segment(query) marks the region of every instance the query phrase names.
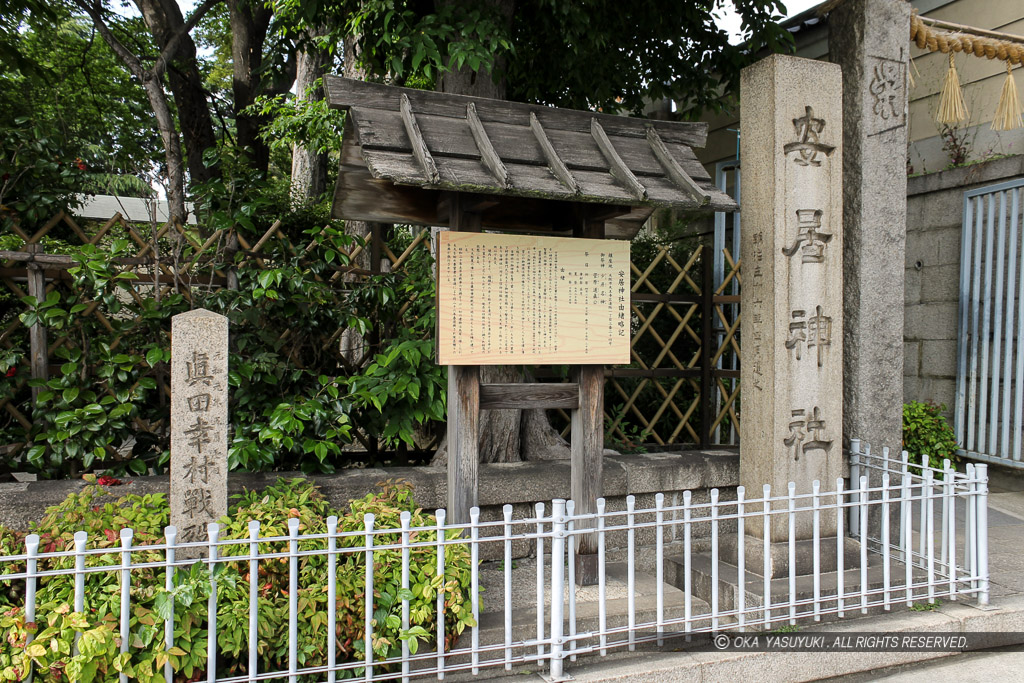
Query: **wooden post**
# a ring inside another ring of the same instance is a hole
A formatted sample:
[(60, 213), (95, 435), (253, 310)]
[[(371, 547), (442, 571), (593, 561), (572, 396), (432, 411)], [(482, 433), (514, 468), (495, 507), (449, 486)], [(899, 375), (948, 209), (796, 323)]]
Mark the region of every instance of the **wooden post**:
[[(447, 473), (447, 518), (450, 524), (469, 523), (469, 510), (478, 504), (479, 424), (480, 375), (479, 366), (453, 366), (448, 366)], [(454, 231), (479, 232), (481, 225), (479, 214), (466, 212), (459, 194), (447, 194), (450, 229)]]
[[(238, 236), (235, 228), (230, 232), (225, 251), (225, 260), (230, 264), (226, 270), (226, 288), (233, 291), (238, 291), (239, 286), (237, 269), (235, 265), (235, 256), (239, 248)], [(153, 272), (159, 272), (158, 266)]]
[[(580, 365), (573, 368), (573, 380), (579, 384), (579, 407), (571, 412), (571, 497), (576, 506), (576, 514), (584, 515), (596, 513), (596, 499), (602, 496), (604, 436), (603, 427), (603, 409), (604, 365)], [(597, 534), (577, 535), (576, 578), (578, 585), (593, 585), (598, 582), (597, 549)], [(573, 232), (579, 237), (600, 239), (604, 237), (604, 222), (583, 219)], [(596, 527), (592, 520), (576, 521), (577, 529)]]
[(383, 257), (383, 237), (382, 223), (370, 223), (371, 234), (370, 241), (370, 266), (369, 270), (374, 274), (378, 274), (382, 272), (381, 265), (381, 261)]
[[(38, 320), (29, 328), (30, 346), (31, 375), (33, 379), (49, 380), (47, 328)], [(33, 259), (27, 263), (27, 275), (28, 293), (39, 302), (45, 301), (46, 295), (45, 275), (41, 265), (34, 260), (34, 256), (43, 253), (43, 245), (35, 244), (30, 244), (27, 248), (28, 253), (33, 254)], [(34, 406), (42, 387), (32, 387), (31, 393)]]
[[(381, 223), (367, 223), (370, 230), (369, 243), (363, 247), (370, 254), (368, 269), (371, 275), (377, 275), (381, 273), (380, 265), (382, 252), (381, 235)], [(381, 347), (381, 330), (380, 325), (374, 325), (367, 335), (362, 338), (368, 345), (369, 357), (378, 352)], [(371, 437), (368, 444), (368, 454), (374, 463), (378, 460), (380, 445), (377, 438)]]
[(701, 428), (699, 434), (701, 448), (708, 448), (712, 440), (712, 424), (715, 414), (715, 393), (712, 360), (715, 351), (713, 347), (714, 333), (714, 284), (712, 263), (713, 255), (713, 248), (706, 245), (702, 247), (701, 259), (702, 263), (701, 308), (702, 319), (701, 336), (701, 371), (700, 412)]

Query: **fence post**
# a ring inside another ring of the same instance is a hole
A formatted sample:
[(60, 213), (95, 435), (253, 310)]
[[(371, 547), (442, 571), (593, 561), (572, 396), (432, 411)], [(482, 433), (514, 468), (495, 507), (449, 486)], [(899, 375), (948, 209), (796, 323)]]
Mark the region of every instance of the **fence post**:
[[(250, 586), (249, 599), (249, 626), (248, 643), (249, 647), (248, 676), (250, 681), (256, 681), (258, 665), (258, 615), (259, 563), (259, 545), (260, 521), (251, 519), (248, 523), (249, 540), (249, 582)], [(335, 633), (333, 621), (328, 627), (329, 649), (329, 664), (333, 666), (333, 643), (331, 639)], [(328, 602), (329, 609), (333, 609), (336, 603), (333, 593), (329, 593)], [(329, 579), (332, 588), (336, 572), (329, 572)], [(327, 526), (330, 530), (330, 518)], [(329, 675), (333, 675), (333, 671), (329, 671)], [(335, 559), (331, 555), (330, 560)]]
[(551, 600), (550, 631), (551, 637), (551, 646), (549, 664), (549, 680), (557, 681), (563, 678), (562, 663), (562, 646), (564, 582), (565, 522), (565, 499), (554, 499), (552, 505)]
[(207, 609), (207, 683), (216, 683), (217, 673), (217, 608), (218, 594), (216, 569), (218, 556), (218, 543), (220, 528), (218, 523), (212, 522), (207, 525), (210, 587)]
[[(25, 539), (25, 544), (27, 557), (26, 570), (26, 583), (24, 619), (26, 623), (34, 623), (36, 619), (37, 559), (40, 538), (38, 534), (29, 534)], [(27, 674), (27, 681), (31, 683), (33, 679), (33, 667), (29, 664)], [(34, 636), (34, 632), (27, 632), (25, 646), (32, 642)]]
[[(121, 562), (120, 611), (119, 635), (121, 639), (120, 654), (128, 653), (131, 639), (130, 634), (131, 596), (131, 579), (130, 568), (132, 559), (131, 555), (133, 535), (133, 528), (121, 528), (120, 533), (120, 539), (122, 547)], [(127, 683), (128, 679), (126, 674), (122, 673), (118, 676), (120, 683)]]
[(714, 315), (714, 276), (712, 264), (713, 248), (705, 245), (702, 249), (701, 258), (702, 266), (701, 303), (701, 380), (700, 413), (701, 417), (700, 446), (705, 449), (710, 446), (715, 410), (712, 359), (714, 355), (713, 343)]
[(977, 528), (977, 546), (979, 586), (978, 601), (979, 606), (987, 606), (989, 602), (988, 536), (987, 513), (988, 484), (987, 469), (987, 464), (975, 464), (975, 470), (978, 479), (977, 490), (978, 494), (976, 516)]
[[(175, 544), (178, 532), (175, 526), (169, 524), (164, 530), (166, 548), (165, 553), (165, 590), (171, 594), (168, 618), (165, 620), (164, 631), (165, 649), (170, 650), (174, 644), (174, 600), (173, 596), (175, 568)], [(168, 659), (163, 668), (165, 681), (173, 681), (173, 667)]]
[[(29, 328), (31, 377), (45, 381), (49, 379), (47, 328), (39, 319)], [(35, 262), (35, 255), (43, 254), (43, 247), (39, 244), (28, 244), (27, 251), (34, 256), (27, 264), (27, 276), (28, 294), (36, 299), (38, 305), (46, 299), (45, 275), (41, 265)], [(42, 387), (31, 387), (33, 407), (36, 403), (37, 397)]]
[[(84, 601), (85, 591), (85, 553), (88, 536), (87, 532), (83, 531), (78, 531), (74, 535), (75, 571), (74, 606), (74, 611), (81, 614), (85, 611)], [(81, 637), (81, 631), (76, 631), (74, 638), (74, 644), (73, 655), (79, 655), (78, 643)]]
[[(861, 451), (861, 444), (860, 439), (851, 438), (850, 442), (849, 463), (850, 490), (856, 489), (858, 483), (860, 479)], [(859, 536), (860, 528), (860, 521), (859, 516), (852, 507), (849, 517), (849, 533), (853, 536)], [(860, 493), (852, 494), (852, 502), (860, 503)]]

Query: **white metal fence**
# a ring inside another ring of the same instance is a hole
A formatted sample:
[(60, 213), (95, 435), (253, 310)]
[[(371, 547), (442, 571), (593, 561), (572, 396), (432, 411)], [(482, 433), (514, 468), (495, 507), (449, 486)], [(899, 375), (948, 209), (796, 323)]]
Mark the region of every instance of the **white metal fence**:
[[(563, 661), (680, 636), (729, 629), (771, 629), (781, 625), (969, 596), (988, 603), (986, 466), (969, 464), (965, 472), (911, 466), (905, 453), (896, 460), (852, 444), (850, 489), (839, 478), (833, 490), (773, 491), (765, 486), (758, 497), (749, 499), (741, 486), (728, 501), (714, 489), (704, 501), (687, 491), (676, 506), (657, 494), (654, 507), (639, 509), (631, 496), (624, 510), (609, 510), (601, 499), (594, 515), (575, 514), (572, 500), (537, 505), (533, 517), (514, 520), (512, 506), (505, 506), (502, 519), (484, 522), (475, 508), (468, 525), (446, 526), (444, 510), (436, 511), (435, 525), (413, 528), (405, 511), (398, 528), (379, 528), (368, 514), (362, 529), (343, 533), (331, 517), (326, 534), (300, 534), (298, 519), (290, 520), (287, 536), (261, 537), (259, 522), (249, 523), (249, 539), (221, 540), (219, 525), (210, 525), (207, 542), (178, 544), (174, 527), (168, 527), (162, 544), (134, 546), (132, 529), (120, 530), (120, 548), (91, 548), (86, 532), (75, 534), (73, 551), (40, 553), (40, 537), (28, 536), (23, 554), (2, 558), (0, 580), (24, 608), (24, 621), (46, 623), (55, 607), (36, 603), (46, 583), (73, 576), (73, 611), (88, 616), (104, 591), (115, 606), (109, 619), (125, 664), (146, 639), (144, 629), (155, 631), (163, 653), (206, 650), (197, 674), (221, 683), (262, 680), (318, 681), (360, 677), (368, 681), (480, 671), (487, 668), (547, 667), (551, 678), (563, 676)], [(280, 668), (262, 671), (258, 655), (274, 645), (260, 629), (270, 607), (261, 592), (262, 569), (287, 567), (287, 653)], [(574, 539), (589, 532), (597, 535), (598, 586), (575, 590)], [(467, 599), (471, 626), (454, 641), (449, 628), (462, 606), (444, 586), (466, 579), (455, 574), (455, 550), (469, 555)], [(191, 645), (181, 641), (186, 597), (201, 603), (206, 598)], [(152, 615), (133, 606), (155, 600), (138, 578), (163, 576), (163, 599)], [(358, 585), (340, 584), (338, 567), (351, 560), (362, 564)], [(247, 615), (226, 613), (225, 596), (248, 590)], [(182, 577), (204, 575), (207, 593), (184, 594)], [(302, 586), (314, 561), (325, 566), (326, 585)], [(234, 659), (218, 655), (231, 631), (243, 643)], [(340, 623), (360, 625), (362, 643), (341, 641)], [(368, 597), (357, 614), (337, 608), (359, 592)], [(410, 590), (425, 572), (436, 593), (414, 596)], [(197, 572), (181, 554), (200, 550), (200, 564), (221, 570)], [(167, 683), (174, 680), (176, 658), (157, 659)], [(316, 643), (300, 641), (300, 622), (322, 625), (313, 629)], [(432, 548), (437, 566), (416, 565), (411, 558)], [(308, 601), (324, 593), (321, 610), (310, 615)], [(640, 585), (652, 575), (656, 590), (643, 596)], [(88, 578), (98, 574), (111, 579), (96, 589)], [(516, 559), (528, 544), (534, 562)], [(624, 538), (624, 554), (606, 541)], [(386, 630), (401, 641), (381, 644)], [(73, 656), (85, 640), (75, 635)], [(121, 682), (143, 677), (120, 673)]]

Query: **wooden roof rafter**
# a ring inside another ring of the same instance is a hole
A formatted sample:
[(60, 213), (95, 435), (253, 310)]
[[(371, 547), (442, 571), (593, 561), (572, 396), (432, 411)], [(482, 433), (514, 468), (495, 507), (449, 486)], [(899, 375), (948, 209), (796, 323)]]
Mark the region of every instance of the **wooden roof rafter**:
[(512, 184), (506, 167), (496, 152), (476, 111), (475, 103), (471, 102), (467, 106), (467, 120), (472, 134), (481, 154), (481, 160), (499, 183), (505, 188), (511, 188)]
[(647, 129), (647, 140), (658, 161), (662, 164), (668, 177), (682, 190), (690, 194), (701, 205), (707, 204), (711, 199), (710, 195), (698, 186), (693, 180), (682, 168), (672, 155), (656, 130), (652, 127)]
[(555, 151), (535, 113), (530, 112), (530, 127), (540, 145), (547, 163), (553, 174), (575, 194), (579, 194), (581, 190), (579, 184), (573, 176), (571, 172)]
[(597, 118), (591, 120), (591, 134), (603, 156), (608, 160), (611, 175), (621, 183), (639, 200), (648, 200), (648, 192), (618, 154)]
[(449, 192), (478, 195), (483, 225), (499, 229), (564, 233), (580, 209), (605, 214), (609, 237), (632, 237), (655, 208), (664, 207), (687, 211), (735, 211), (736, 203), (716, 186), (691, 149), (704, 145), (707, 124), (659, 121), (394, 87), (329, 76), (325, 79), (331, 106), (348, 110), (334, 210), (336, 216), (359, 220), (445, 225), (442, 195)]
[(430, 151), (425, 142), (407, 95), (403, 94), (401, 98), (400, 109), (404, 126), (412, 146), (412, 153), (421, 167), (428, 182), (433, 183), (439, 182), (440, 176)]

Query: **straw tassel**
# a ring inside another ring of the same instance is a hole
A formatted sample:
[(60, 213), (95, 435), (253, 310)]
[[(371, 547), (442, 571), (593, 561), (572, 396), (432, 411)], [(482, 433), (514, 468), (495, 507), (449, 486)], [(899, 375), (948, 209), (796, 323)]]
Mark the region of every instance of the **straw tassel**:
[(908, 70), (908, 74), (909, 84), (910, 88), (916, 88), (916, 83), (915, 72), (919, 78), (920, 76), (920, 72), (913, 58), (909, 58), (909, 63), (911, 68)]
[(1007, 76), (1004, 82), (996, 112), (991, 126), (992, 130), (1001, 131), (1011, 130), (1015, 128), (1024, 127), (1024, 119), (1022, 119), (1022, 108), (1012, 70), (1011, 64), (1007, 61)]
[(949, 67), (940, 96), (937, 122), (948, 124), (955, 124), (966, 120), (969, 115), (964, 99), (955, 65), (952, 51), (949, 55)]

